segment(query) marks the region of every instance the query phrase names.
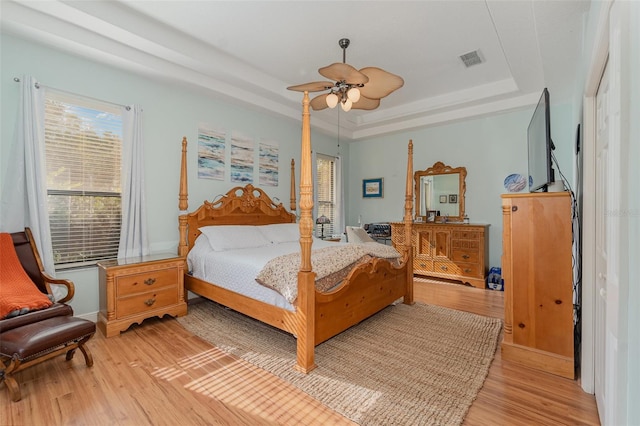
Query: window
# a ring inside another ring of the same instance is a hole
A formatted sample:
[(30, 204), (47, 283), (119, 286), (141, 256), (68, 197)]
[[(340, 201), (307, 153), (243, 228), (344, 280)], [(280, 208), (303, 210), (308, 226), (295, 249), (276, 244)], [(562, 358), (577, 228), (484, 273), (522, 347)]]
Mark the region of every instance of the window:
[(47, 177), (48, 206), (54, 261), (57, 269), (89, 265), (99, 260), (117, 257), (121, 223), (121, 187), (120, 183), (122, 142), (122, 116), (120, 108), (98, 101), (47, 89), (45, 96), (45, 150)]
[[(317, 218), (323, 215), (330, 219), (330, 223), (324, 225), (324, 236), (330, 236), (334, 234), (334, 227), (336, 216), (336, 196), (337, 198), (336, 172), (337, 158), (321, 154), (316, 154), (317, 182), (316, 188), (317, 198)], [(320, 237), (320, 225), (316, 226), (316, 236)]]

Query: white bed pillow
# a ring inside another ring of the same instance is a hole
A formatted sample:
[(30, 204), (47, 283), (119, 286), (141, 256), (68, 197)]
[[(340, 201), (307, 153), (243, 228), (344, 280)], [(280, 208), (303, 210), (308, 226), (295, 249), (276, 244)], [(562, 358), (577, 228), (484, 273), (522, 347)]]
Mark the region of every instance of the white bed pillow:
[(272, 243), (257, 229), (258, 227), (251, 225), (221, 225), (217, 226), (205, 226), (198, 229), (207, 237), (209, 244), (214, 251), (219, 251), (235, 249), (250, 248), (265, 246)]
[(273, 224), (257, 226), (260, 231), (267, 239), (273, 243), (296, 242), (300, 240), (299, 223), (282, 223), (280, 224)]
[(348, 243), (355, 243), (376, 242), (363, 228), (351, 226), (346, 226), (347, 239)]

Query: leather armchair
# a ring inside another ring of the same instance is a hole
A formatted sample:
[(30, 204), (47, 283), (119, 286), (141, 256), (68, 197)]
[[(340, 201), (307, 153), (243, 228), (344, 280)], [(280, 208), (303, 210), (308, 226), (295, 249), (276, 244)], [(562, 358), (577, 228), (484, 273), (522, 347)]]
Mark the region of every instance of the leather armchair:
[[(93, 366), (93, 359), (85, 344), (95, 333), (95, 324), (87, 320), (73, 317), (73, 309), (65, 303), (74, 296), (74, 286), (71, 281), (53, 278), (44, 272), (40, 257), (29, 228), (24, 231), (11, 234), (16, 253), (23, 268), (40, 291), (45, 294), (51, 294), (50, 284), (59, 284), (67, 286), (67, 295), (58, 302), (47, 308), (30, 312), (10, 318), (0, 320), (0, 383), (4, 382), (8, 389), (12, 400), (17, 401), (21, 399), (20, 387), (14, 376), (14, 374), (28, 367), (65, 353), (67, 361), (72, 359), (76, 349), (81, 349), (87, 366)], [(3, 286), (8, 286), (12, 283), (0, 283)]]

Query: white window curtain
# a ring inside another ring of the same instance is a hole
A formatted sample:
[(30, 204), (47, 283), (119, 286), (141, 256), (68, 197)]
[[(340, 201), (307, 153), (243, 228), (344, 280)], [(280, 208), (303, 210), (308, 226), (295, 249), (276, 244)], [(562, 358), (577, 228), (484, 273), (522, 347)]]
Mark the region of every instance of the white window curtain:
[[(41, 257), (45, 271), (55, 277), (47, 203), (44, 125), (44, 90), (32, 76), (23, 76), (20, 82), (20, 101), (14, 142), (6, 174), (3, 180), (2, 197), (0, 212), (0, 227), (3, 232), (17, 232), (23, 230), (26, 226), (30, 227)], [(59, 298), (55, 288), (52, 288), (57, 299)]]
[(124, 108), (123, 115), (122, 179), (121, 203), (122, 207), (122, 223), (118, 253), (118, 258), (135, 257), (146, 255), (150, 253), (147, 235), (146, 209), (144, 173), (144, 161), (142, 127), (142, 109), (136, 105)]

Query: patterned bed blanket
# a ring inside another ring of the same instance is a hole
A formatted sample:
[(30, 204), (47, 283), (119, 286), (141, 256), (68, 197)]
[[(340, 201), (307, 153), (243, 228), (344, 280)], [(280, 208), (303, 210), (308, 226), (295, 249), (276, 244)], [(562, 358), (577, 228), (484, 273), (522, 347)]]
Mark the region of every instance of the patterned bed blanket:
[[(402, 256), (395, 248), (375, 242), (367, 242), (360, 244), (337, 245), (333, 247), (327, 247), (312, 251), (311, 256), (312, 269), (316, 274), (316, 287), (318, 291), (324, 292), (334, 287), (343, 280), (354, 266), (367, 261), (374, 257), (398, 260)], [(300, 252), (275, 257), (267, 263), (256, 278), (257, 282), (277, 291), (293, 304), (297, 297), (298, 285), (298, 274), (301, 262)]]

